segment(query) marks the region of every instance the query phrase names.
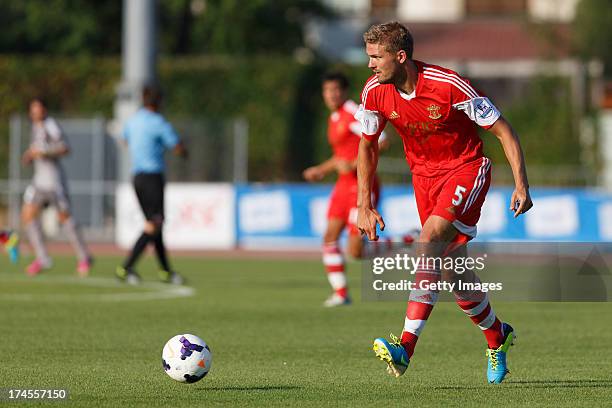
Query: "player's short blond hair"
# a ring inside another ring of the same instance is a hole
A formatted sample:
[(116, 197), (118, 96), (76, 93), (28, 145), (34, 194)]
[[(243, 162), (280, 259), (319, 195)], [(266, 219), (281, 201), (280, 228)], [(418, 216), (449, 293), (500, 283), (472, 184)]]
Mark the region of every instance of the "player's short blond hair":
[(365, 43), (376, 44), (383, 45), (388, 52), (394, 53), (403, 50), (407, 53), (408, 58), (412, 60), (413, 48), (413, 37), (407, 28), (403, 25), (396, 21), (388, 22), (389, 23), (376, 24), (372, 26), (365, 32), (363, 36)]

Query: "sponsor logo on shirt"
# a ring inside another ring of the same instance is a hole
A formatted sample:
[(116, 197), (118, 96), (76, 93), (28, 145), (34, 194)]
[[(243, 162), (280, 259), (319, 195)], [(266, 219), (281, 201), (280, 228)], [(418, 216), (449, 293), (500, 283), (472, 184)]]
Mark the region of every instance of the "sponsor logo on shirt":
[(424, 137), (418, 142), (422, 143), (426, 140), (425, 136), (428, 136), (438, 131), (442, 128), (442, 124), (435, 122), (410, 122), (405, 125), (406, 130), (410, 136), (419, 136)]
[(389, 116), (389, 119), (392, 120), (400, 118), (400, 115), (396, 112), (394, 111), (393, 110)]
[(440, 111), (441, 107), (434, 104), (433, 104), (426, 108), (429, 112), (429, 118), (434, 119), (438, 119), (443, 116), (440, 113)]

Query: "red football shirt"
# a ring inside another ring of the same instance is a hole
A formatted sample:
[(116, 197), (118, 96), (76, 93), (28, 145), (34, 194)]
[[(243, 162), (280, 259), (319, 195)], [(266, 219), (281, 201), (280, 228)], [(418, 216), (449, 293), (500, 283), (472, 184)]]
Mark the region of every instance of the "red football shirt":
[(488, 129), (502, 115), (487, 97), (473, 88), (469, 81), (451, 70), (414, 60), (418, 70), (418, 78), (414, 92), (409, 95), (399, 90), (392, 84), (380, 84), (374, 75), (367, 81), (362, 93), (362, 103), (355, 117), (361, 122), (363, 136), (369, 140), (377, 139), (387, 122), (391, 122), (403, 140), (405, 156), (413, 174), (428, 177), (439, 176), (460, 166), (483, 156), (481, 140), (477, 133), (476, 124)]
[(358, 105), (351, 100), (347, 100), (339, 109), (331, 113), (328, 119), (328, 140), (333, 152), (333, 156), (344, 160), (351, 161), (356, 159), (358, 154), (358, 150), (361, 134), (361, 126), (354, 116), (358, 109)]

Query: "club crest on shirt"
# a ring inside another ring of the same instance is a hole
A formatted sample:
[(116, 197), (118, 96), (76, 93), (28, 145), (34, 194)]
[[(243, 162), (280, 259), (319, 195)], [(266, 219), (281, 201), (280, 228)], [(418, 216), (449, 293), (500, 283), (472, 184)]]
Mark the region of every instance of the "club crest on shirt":
[(432, 104), (427, 108), (426, 108), (429, 112), (429, 118), (434, 119), (438, 119), (443, 116), (440, 113), (440, 111), (441, 107), (437, 105), (433, 104)]

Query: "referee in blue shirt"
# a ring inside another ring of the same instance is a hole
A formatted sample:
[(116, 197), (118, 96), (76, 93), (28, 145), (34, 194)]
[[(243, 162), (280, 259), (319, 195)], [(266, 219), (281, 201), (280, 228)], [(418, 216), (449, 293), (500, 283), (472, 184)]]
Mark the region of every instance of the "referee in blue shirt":
[(143, 91), (143, 107), (132, 117), (125, 124), (122, 137), (129, 150), (132, 162), (133, 183), (138, 200), (146, 219), (144, 230), (136, 242), (131, 252), (123, 264), (117, 268), (116, 273), (118, 278), (130, 284), (139, 284), (141, 279), (134, 269), (134, 265), (149, 243), (153, 242), (160, 267), (160, 279), (165, 282), (176, 284), (184, 283), (183, 277), (171, 269), (168, 260), (166, 249), (163, 241), (162, 228), (164, 220), (164, 203), (165, 167), (164, 154), (166, 150), (172, 149), (176, 155), (187, 157), (187, 151), (170, 123), (159, 112), (161, 101), (161, 94), (159, 90), (151, 87), (145, 87)]

